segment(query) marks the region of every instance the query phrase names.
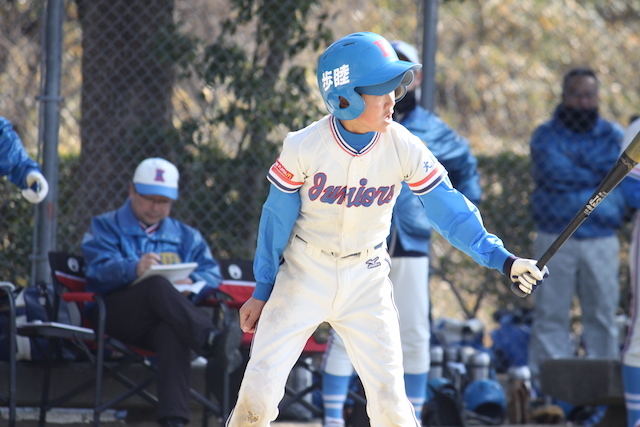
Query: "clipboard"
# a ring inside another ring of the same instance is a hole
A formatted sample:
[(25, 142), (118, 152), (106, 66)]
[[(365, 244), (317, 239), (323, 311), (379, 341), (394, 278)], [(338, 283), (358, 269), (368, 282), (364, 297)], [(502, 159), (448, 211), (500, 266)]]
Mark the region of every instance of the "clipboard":
[(198, 265), (197, 261), (188, 263), (168, 264), (161, 264), (153, 265), (134, 281), (131, 285), (134, 285), (144, 279), (155, 275), (164, 277), (172, 283), (182, 279), (188, 278)]

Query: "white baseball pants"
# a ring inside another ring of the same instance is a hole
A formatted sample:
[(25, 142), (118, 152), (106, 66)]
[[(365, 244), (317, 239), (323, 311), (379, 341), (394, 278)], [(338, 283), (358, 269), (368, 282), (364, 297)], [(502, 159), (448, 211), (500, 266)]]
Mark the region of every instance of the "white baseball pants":
[(237, 403), (227, 423), (229, 427), (268, 426), (278, 415), (277, 407), (284, 394), (284, 386), (291, 369), (300, 355), (308, 338), (322, 321), (328, 321), (343, 339), (349, 357), (362, 381), (367, 398), (367, 411), (373, 427), (403, 426), (408, 427), (419, 426), (412, 405), (405, 395), (398, 316), (393, 300), (391, 283), (388, 278), (390, 268), (389, 257), (384, 246), (356, 255), (340, 258), (327, 254), (297, 238), (293, 238), (284, 253), (285, 261), (280, 267), (272, 293), (263, 310), (253, 342), (250, 357), (240, 389)]

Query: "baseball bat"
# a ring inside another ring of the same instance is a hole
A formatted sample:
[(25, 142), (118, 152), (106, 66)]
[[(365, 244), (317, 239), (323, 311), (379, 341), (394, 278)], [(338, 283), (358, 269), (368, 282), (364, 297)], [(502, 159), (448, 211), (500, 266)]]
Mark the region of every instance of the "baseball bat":
[[(596, 189), (590, 198), (535, 264), (541, 271), (553, 256), (602, 201), (640, 161), (640, 131), (619, 157), (614, 165)], [(512, 283), (511, 288), (514, 293), (523, 299), (527, 294), (519, 290), (516, 284)]]

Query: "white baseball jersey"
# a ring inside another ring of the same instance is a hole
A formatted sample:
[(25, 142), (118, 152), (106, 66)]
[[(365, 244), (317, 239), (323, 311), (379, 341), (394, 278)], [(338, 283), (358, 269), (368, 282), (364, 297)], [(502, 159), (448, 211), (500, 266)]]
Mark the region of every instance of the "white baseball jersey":
[(290, 192), (299, 191), (301, 200), (300, 214), (293, 231), (305, 241), (329, 253), (344, 256), (370, 248), (386, 240), (389, 231), (393, 206), (400, 191), (402, 179), (406, 181), (415, 194), (425, 194), (441, 182), (446, 176), (446, 170), (420, 140), (401, 125), (394, 122), (386, 133), (372, 133), (373, 137), (363, 150), (356, 152), (343, 140), (337, 128), (336, 117), (326, 116), (313, 125), (287, 136), (280, 157), (269, 170), (268, 179), (283, 191)]
[(277, 405), (282, 398), (285, 382), (309, 335), (324, 321), (329, 322), (343, 340), (350, 359), (363, 382), (372, 427), (394, 426), (417, 427), (419, 423), (404, 390), (401, 343), (397, 312), (389, 279), (390, 261), (384, 243), (389, 232), (393, 206), (404, 179), (416, 194), (425, 194), (445, 179), (446, 171), (421, 141), (396, 122), (385, 133), (371, 133), (373, 139), (357, 153), (342, 139), (334, 116), (327, 116), (314, 124), (286, 137), (280, 157), (269, 170), (268, 179), (284, 192), (299, 192), (301, 203), (299, 213), (292, 232), (293, 237), (283, 252), (284, 262), (279, 266), (272, 292), (263, 308), (253, 341), (250, 358), (238, 396), (237, 404), (227, 423), (228, 427), (264, 427), (277, 417)]

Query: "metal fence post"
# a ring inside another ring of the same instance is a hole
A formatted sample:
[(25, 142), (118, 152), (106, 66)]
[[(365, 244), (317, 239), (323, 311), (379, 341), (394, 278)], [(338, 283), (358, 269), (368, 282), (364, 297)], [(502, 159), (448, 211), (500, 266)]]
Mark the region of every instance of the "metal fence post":
[(424, 11), (423, 22), (423, 53), (422, 51), (423, 75), (420, 102), (423, 108), (432, 111), (434, 110), (435, 102), (435, 61), (437, 46), (437, 34), (438, 12), (439, 0), (424, 0), (423, 7)]
[(49, 193), (43, 202), (37, 206), (37, 217), (36, 228), (34, 237), (32, 278), (35, 282), (41, 280), (49, 280), (49, 269), (47, 259), (48, 252), (56, 247), (58, 175), (58, 154), (59, 112), (61, 78), (62, 46), (63, 0), (48, 0), (45, 9), (45, 26), (43, 30), (43, 67), (41, 75), (44, 82), (44, 86), (39, 98), (40, 104), (40, 118), (41, 122), (39, 139), (43, 142), (43, 172), (49, 184)]

